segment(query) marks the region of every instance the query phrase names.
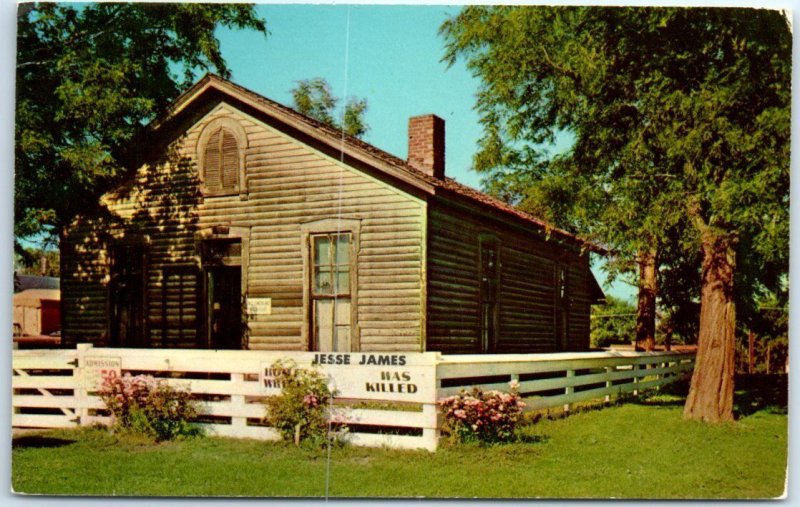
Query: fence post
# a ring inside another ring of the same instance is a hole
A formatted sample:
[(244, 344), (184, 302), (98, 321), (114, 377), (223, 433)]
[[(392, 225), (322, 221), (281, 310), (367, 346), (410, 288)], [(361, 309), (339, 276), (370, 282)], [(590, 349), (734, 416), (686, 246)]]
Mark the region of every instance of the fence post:
[[(633, 384), (635, 385), (639, 383), (639, 377), (640, 365), (637, 363), (633, 365), (634, 375), (633, 380)], [(636, 396), (640, 393), (638, 389), (634, 389), (633, 391), (633, 395)]]
[[(568, 396), (574, 393), (574, 386), (568, 385), (565, 389), (565, 394)], [(567, 379), (575, 378), (575, 370), (567, 370), (566, 375)], [(567, 414), (569, 412), (571, 407), (571, 403), (567, 402), (564, 406), (564, 410)]]
[(439, 378), (437, 362), (434, 362), (433, 366), (434, 378), (434, 385), (435, 389), (432, 403), (424, 403), (422, 406), (424, 419), (430, 422), (427, 427), (423, 427), (423, 438), (424, 446), (427, 450), (432, 452), (436, 451), (441, 434), (441, 425), (442, 421), (441, 412), (438, 402), (439, 393), (441, 388), (441, 379)]
[[(244, 411), (246, 407), (245, 402), (245, 396), (241, 394), (233, 394), (230, 399), (231, 407), (231, 412), (233, 414)], [(233, 416), (231, 420), (232, 429), (237, 433), (243, 434), (247, 426), (247, 418), (244, 416)], [(244, 379), (244, 373), (230, 373), (230, 379), (232, 390), (243, 387)]]
[(605, 385), (606, 389), (609, 392), (605, 396), (604, 402), (609, 403), (610, 401), (610, 391), (612, 387), (612, 382), (610, 376), (612, 371), (612, 367), (605, 367), (606, 379)]
[[(664, 367), (664, 362), (659, 362), (661, 363), (654, 363), (653, 366), (655, 369), (659, 369)], [(655, 374), (655, 380), (657, 381), (661, 380), (664, 376), (660, 373)], [(657, 384), (655, 388), (656, 391), (660, 391), (661, 386)]]
[(85, 368), (85, 356), (89, 353), (94, 346), (90, 343), (81, 343), (76, 346), (77, 353), (76, 358), (77, 362), (73, 373), (73, 377), (76, 383), (75, 395), (76, 399), (76, 411), (78, 418), (77, 422), (79, 426), (83, 426), (89, 424), (89, 403), (88, 394), (89, 390), (86, 383), (84, 370)]

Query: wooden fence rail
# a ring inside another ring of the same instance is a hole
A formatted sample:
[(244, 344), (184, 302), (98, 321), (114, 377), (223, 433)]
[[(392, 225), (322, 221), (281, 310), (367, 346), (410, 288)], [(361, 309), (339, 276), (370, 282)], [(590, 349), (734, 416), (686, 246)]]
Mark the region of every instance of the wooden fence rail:
[(112, 371), (116, 374), (150, 374), (174, 386), (187, 389), (201, 402), (201, 423), (209, 434), (260, 439), (278, 439), (277, 431), (263, 423), (265, 397), (281, 392), (269, 384), (270, 366), (277, 360), (290, 358), (302, 369), (319, 362), (337, 395), (335, 411), (351, 429), (346, 440), (356, 445), (435, 450), (438, 444), (441, 420), (436, 401), (472, 387), (507, 391), (509, 380), (518, 380), (528, 410), (564, 406), (590, 399), (606, 399), (623, 393), (634, 393), (675, 381), (693, 368), (694, 354), (617, 352), (476, 356), (443, 356), (438, 353), (361, 353), (326, 355), (304, 352), (286, 352), (94, 348), (84, 343), (73, 349), (12, 351), (12, 426), (16, 428), (62, 428), (110, 423), (110, 418), (96, 392), (102, 374)]
[(572, 404), (593, 399), (609, 400), (611, 396), (638, 392), (674, 382), (694, 368), (694, 354), (675, 352), (636, 352), (614, 351), (607, 352), (499, 355), (493, 356), (453, 355), (443, 356), (437, 367), (438, 397), (442, 398), (476, 387), (486, 390), (508, 391), (508, 383), (512, 380), (519, 382), (519, 390), (526, 404), (526, 411), (564, 406), (567, 411)]

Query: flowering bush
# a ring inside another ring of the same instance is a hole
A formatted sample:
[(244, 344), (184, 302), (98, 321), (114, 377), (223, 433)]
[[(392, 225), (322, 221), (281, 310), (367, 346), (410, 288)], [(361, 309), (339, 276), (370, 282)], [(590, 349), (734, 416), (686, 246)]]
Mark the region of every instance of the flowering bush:
[[(282, 387), (281, 395), (270, 396), (265, 402), (268, 410), (264, 420), (280, 432), (285, 440), (292, 441), (298, 446), (304, 441), (314, 446), (322, 446), (328, 443), (329, 412), (327, 406), (332, 398), (324, 375), (317, 370), (298, 369), (293, 362), (278, 361), (272, 365), (276, 384)], [(340, 430), (344, 427), (338, 424)]]
[(525, 403), (521, 399), (517, 392), (519, 385), (516, 381), (509, 382), (510, 392), (506, 393), (498, 391), (483, 391), (476, 387), (469, 392), (463, 391), (458, 395), (449, 397), (438, 401), (444, 412), (444, 424), (443, 428), (456, 442), (471, 442), (475, 441), (486, 443), (508, 442), (514, 438), (514, 432), (517, 422), (520, 420)]
[(102, 385), (98, 393), (111, 413), (116, 428), (146, 435), (153, 438), (157, 441), (170, 440), (180, 436), (189, 436), (199, 434), (198, 429), (190, 423), (197, 415), (197, 403), (190, 398), (190, 392), (173, 388), (163, 381), (159, 381), (148, 375), (133, 376), (126, 374), (121, 377), (114, 375), (104, 376)]

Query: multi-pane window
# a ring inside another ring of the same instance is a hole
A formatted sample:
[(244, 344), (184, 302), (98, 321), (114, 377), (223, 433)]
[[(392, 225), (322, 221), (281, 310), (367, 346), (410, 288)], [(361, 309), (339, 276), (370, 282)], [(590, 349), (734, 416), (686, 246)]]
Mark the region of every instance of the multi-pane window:
[(312, 281), (314, 344), (318, 351), (351, 351), (351, 261), (350, 257), (351, 233), (332, 233), (311, 235), (312, 264), (313, 268)]
[(349, 297), (350, 287), (350, 234), (323, 234), (312, 236), (313, 240), (314, 270), (314, 295), (344, 295)]
[(232, 192), (238, 189), (239, 160), (239, 152), (236, 139), (232, 133), (226, 129), (220, 128), (210, 136), (205, 147), (203, 175), (205, 187), (211, 192)]

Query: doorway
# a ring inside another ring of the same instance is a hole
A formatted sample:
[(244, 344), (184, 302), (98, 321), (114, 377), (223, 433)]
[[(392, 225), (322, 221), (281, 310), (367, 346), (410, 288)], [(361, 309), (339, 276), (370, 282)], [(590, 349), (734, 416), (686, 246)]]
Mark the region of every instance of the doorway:
[(146, 252), (143, 244), (135, 243), (125, 243), (112, 246), (110, 250), (110, 281), (109, 286), (110, 298), (110, 317), (109, 321), (110, 343), (112, 347), (146, 347), (145, 318), (145, 280)]
[(207, 347), (213, 349), (242, 349), (242, 342), (241, 266), (217, 266), (206, 269), (206, 311)]
[(202, 245), (203, 279), (203, 320), (202, 347), (213, 349), (230, 349), (237, 350), (246, 348), (243, 340), (245, 323), (243, 319), (242, 288), (241, 243), (239, 239), (226, 238), (205, 240)]

